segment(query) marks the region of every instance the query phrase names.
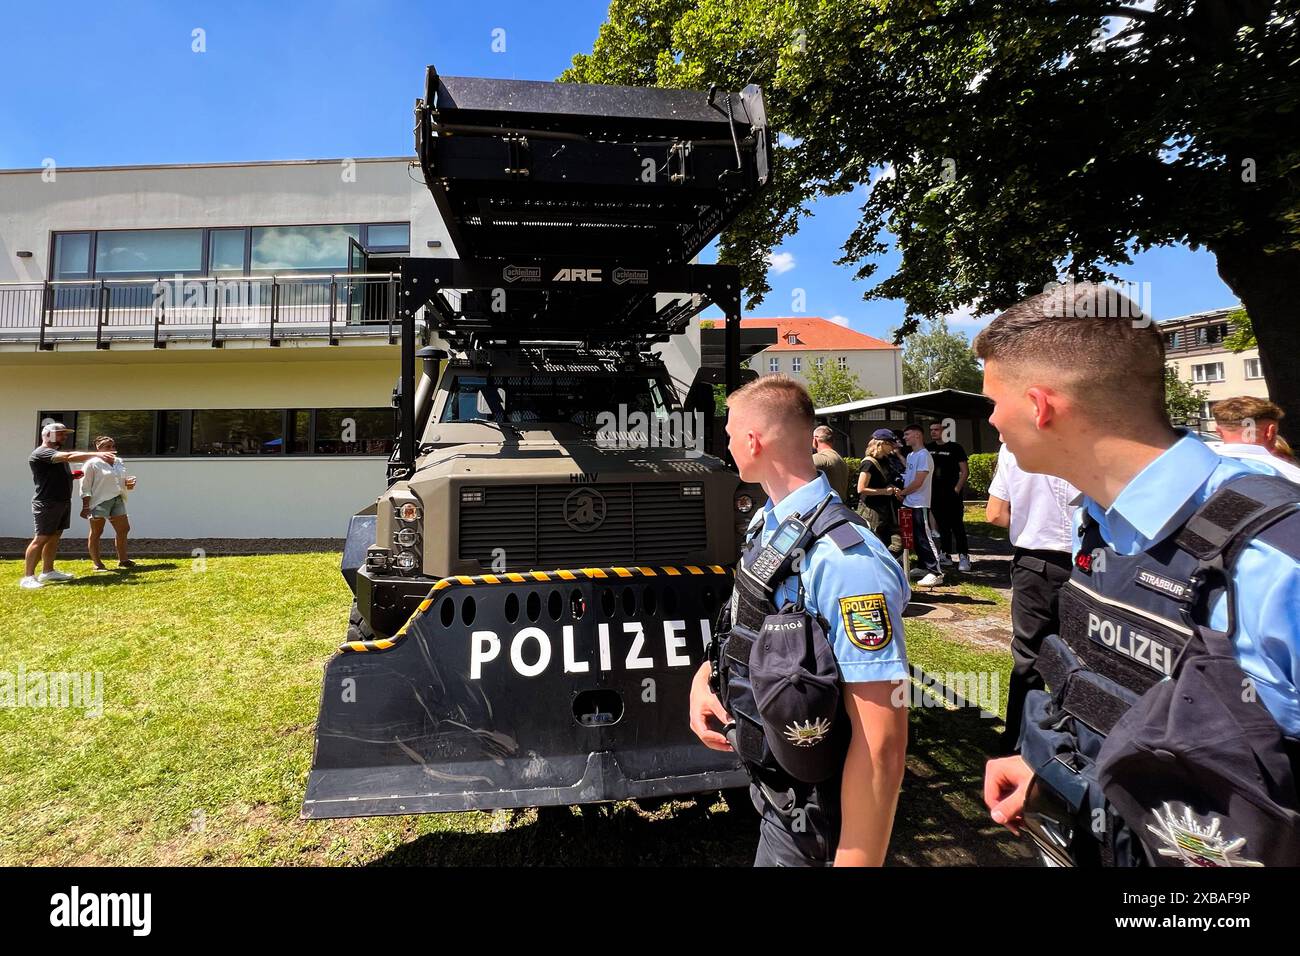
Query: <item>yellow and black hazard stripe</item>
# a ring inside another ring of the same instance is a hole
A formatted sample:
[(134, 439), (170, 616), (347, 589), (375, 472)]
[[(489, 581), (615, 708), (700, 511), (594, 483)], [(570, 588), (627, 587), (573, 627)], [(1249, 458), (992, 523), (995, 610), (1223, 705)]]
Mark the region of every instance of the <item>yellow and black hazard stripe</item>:
[(390, 638), (345, 642), (339, 646), (339, 651), (344, 653), (385, 651), (397, 646), (404, 639), (415, 620), (431, 608), (439, 592), (455, 586), (475, 586), (547, 582), (613, 579), (723, 575), (731, 575), (731, 569), (715, 565), (696, 566), (687, 565), (679, 567), (617, 567), (545, 571), (511, 572), (473, 576), (457, 575), (441, 579), (432, 586), (429, 593), (399, 630)]

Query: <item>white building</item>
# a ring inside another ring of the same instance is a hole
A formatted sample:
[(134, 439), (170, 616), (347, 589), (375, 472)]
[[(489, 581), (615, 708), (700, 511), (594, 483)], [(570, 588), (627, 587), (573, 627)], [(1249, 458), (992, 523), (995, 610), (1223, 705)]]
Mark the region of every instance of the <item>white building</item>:
[(777, 342), (751, 358), (750, 367), (761, 375), (781, 372), (807, 383), (809, 373), (815, 369), (841, 369), (855, 375), (863, 388), (873, 395), (898, 395), (902, 390), (902, 348), (818, 317), (793, 318), (744, 318), (740, 324), (746, 329), (777, 329)]

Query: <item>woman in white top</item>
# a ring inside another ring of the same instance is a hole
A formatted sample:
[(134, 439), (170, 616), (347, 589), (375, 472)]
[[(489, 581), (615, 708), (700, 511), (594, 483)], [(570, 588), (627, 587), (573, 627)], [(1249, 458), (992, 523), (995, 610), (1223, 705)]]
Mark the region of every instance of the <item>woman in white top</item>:
[[(104, 572), (108, 570), (101, 561), (100, 542), (106, 520), (112, 524), (115, 534), (115, 545), (119, 568), (128, 569), (137, 566), (127, 556), (127, 539), (130, 527), (126, 509), (127, 494), (136, 484), (135, 476), (127, 476), (124, 462), (118, 457), (112, 465), (97, 457), (84, 464), (79, 493), (82, 499), (81, 517), (88, 519), (90, 527), (87, 548), (95, 571)], [(114, 438), (101, 436), (94, 440), (95, 451), (117, 453)]]

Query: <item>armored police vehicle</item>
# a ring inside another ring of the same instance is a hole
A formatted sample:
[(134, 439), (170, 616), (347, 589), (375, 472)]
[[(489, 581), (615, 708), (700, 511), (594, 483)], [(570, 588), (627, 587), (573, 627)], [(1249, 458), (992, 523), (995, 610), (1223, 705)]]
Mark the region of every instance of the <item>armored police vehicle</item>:
[[(319, 818), (569, 804), (667, 796), (741, 786), (747, 781), (733, 758), (701, 747), (687, 726), (689, 686), (729, 592), (739, 538), (760, 498), (719, 456), (721, 434), (711, 434), (714, 379), (733, 389), (739, 382), (739, 280), (734, 267), (690, 263), (767, 182), (768, 131), (758, 88), (732, 94), (442, 77), (429, 68), (425, 96), (416, 105), (416, 151), (460, 258), (406, 258), (394, 262), (402, 338), (398, 439), (389, 466), (389, 487), (349, 527), (342, 572), (356, 595), (346, 640), (326, 667), (304, 817)], [(660, 352), (712, 303), (725, 313), (726, 362), (689, 383), (674, 381)]]

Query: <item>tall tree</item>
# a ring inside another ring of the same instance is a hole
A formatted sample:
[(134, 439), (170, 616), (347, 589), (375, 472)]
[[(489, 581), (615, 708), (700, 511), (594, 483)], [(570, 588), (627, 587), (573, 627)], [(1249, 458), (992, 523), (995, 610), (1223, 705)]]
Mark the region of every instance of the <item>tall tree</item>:
[(1289, 282), (1300, 269), (1300, 59), (1299, 0), (1160, 0), (1131, 4), (1090, 0), (615, 0), (591, 54), (578, 55), (562, 79), (688, 87), (763, 85), (773, 129), (783, 132), (774, 158), (775, 182), (762, 202), (721, 238), (720, 257), (741, 267), (752, 302), (768, 289), (763, 255), (795, 231), (812, 197), (869, 188), (858, 223), (844, 245), (844, 260), (869, 279), (891, 241), (902, 257), (896, 270), (866, 292), (868, 298), (903, 299), (908, 314), (899, 334), (911, 333), (920, 317), (943, 315), (970, 304), (978, 315), (1001, 309), (1062, 277), (1105, 279), (1144, 248), (1176, 242), (1209, 249), (1220, 274), (1251, 314), (1271, 395), (1294, 416), (1300, 416), (1300, 333)]
[(807, 374), (807, 387), (815, 408), (824, 408), (860, 400), (872, 396), (871, 392), (863, 387), (856, 373), (836, 367), (826, 367), (819, 369), (814, 367)]
[(982, 370), (970, 345), (965, 337), (950, 330), (944, 318), (924, 320), (919, 329), (907, 337), (903, 355), (903, 386), (907, 393), (949, 388), (978, 392), (982, 389)]

